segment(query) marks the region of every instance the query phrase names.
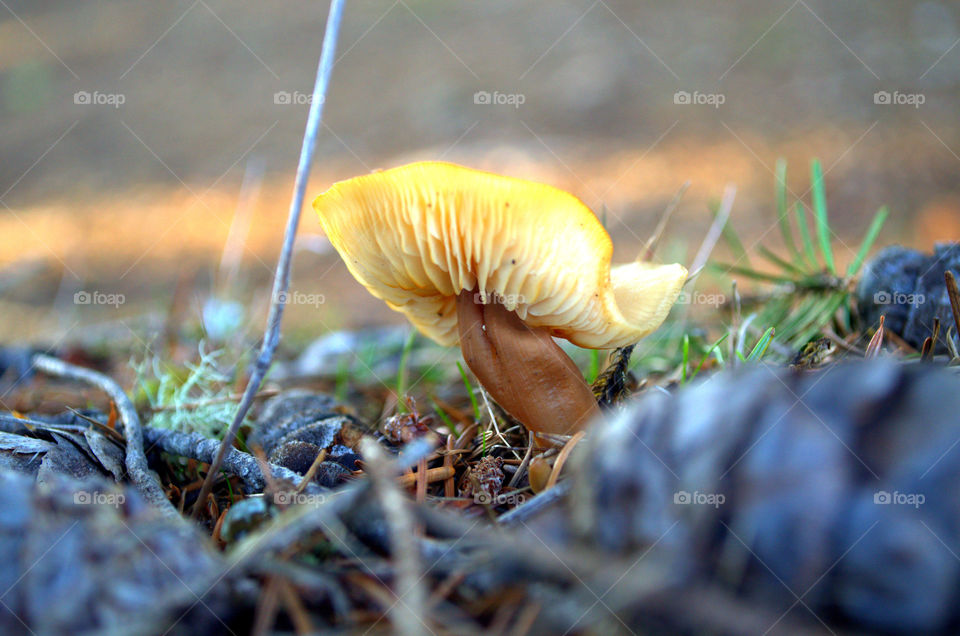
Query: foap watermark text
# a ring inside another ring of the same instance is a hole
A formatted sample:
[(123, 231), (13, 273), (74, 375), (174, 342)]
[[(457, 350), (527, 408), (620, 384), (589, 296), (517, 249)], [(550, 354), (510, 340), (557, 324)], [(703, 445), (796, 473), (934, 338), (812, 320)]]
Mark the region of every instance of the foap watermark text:
[(125, 303), (125, 295), (121, 293), (107, 293), (95, 290), (91, 291), (81, 290), (74, 293), (74, 304), (79, 305), (108, 305), (116, 307)]
[(697, 491), (692, 492), (684, 491), (679, 491), (674, 493), (674, 503), (678, 505), (706, 505), (718, 508), (725, 503), (725, 496), (721, 493), (704, 493)]
[(689, 92), (680, 90), (674, 93), (673, 102), (678, 105), (706, 105), (718, 108), (725, 103), (726, 99), (725, 95), (721, 93), (706, 93), (698, 91)]
[(504, 105), (518, 108), (525, 103), (526, 99), (525, 95), (520, 93), (502, 93), (498, 91), (488, 92), (490, 91), (477, 91), (474, 95), (474, 104), (499, 106)]
[(81, 105), (104, 105), (118, 108), (124, 104), (126, 100), (126, 96), (121, 93), (105, 93), (98, 91), (88, 92), (90, 91), (76, 91), (73, 97), (74, 104)]

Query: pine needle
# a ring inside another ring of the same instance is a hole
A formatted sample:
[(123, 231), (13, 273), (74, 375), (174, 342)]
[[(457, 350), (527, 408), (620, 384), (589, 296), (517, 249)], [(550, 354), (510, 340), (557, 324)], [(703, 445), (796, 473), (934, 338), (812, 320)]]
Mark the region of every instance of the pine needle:
[(829, 225), (823, 176), (820, 161), (815, 159), (811, 165), (811, 176), (812, 198), (818, 238), (823, 258), (828, 271), (832, 274), (837, 274), (831, 244), (831, 231)]

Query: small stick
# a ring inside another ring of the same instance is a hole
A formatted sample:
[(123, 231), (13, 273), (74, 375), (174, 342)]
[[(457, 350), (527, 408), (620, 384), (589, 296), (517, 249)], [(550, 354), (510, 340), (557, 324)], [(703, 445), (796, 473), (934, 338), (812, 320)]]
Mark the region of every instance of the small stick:
[(865, 351), (860, 349), (843, 338), (838, 334), (828, 327), (823, 329), (824, 336), (838, 347), (848, 352), (863, 356), (865, 355)]
[(729, 184), (725, 187), (718, 212), (701, 245), (689, 269), (692, 272), (697, 272), (705, 265), (718, 241), (730, 216), (736, 194), (736, 188), (733, 184)]
[(565, 481), (539, 494), (497, 518), (497, 524), (508, 527), (521, 523), (554, 504), (568, 494), (570, 490), (569, 482)]
[(427, 596), (421, 584), (420, 552), (416, 541), (413, 516), (402, 493), (393, 478), (397, 463), (388, 462), (384, 450), (372, 439), (363, 438), (360, 443), (362, 455), (367, 459), (365, 465), (368, 470), (374, 492), (379, 498), (388, 528), (391, 554), (396, 563), (395, 595), (397, 602), (389, 606), (388, 612), (397, 632), (406, 635), (426, 633), (427, 628), (423, 621), (426, 616), (423, 610), (426, 604)]
[(945, 273), (945, 280), (956, 328), (955, 334), (960, 338), (960, 290), (958, 290), (958, 285), (952, 271), (948, 270)]
[(647, 241), (640, 253), (642, 260), (650, 261), (653, 257), (657, 244), (662, 236), (670, 219), (677, 208), (681, 199), (691, 184), (691, 180), (687, 180), (681, 186), (665, 209), (653, 233)]
[(509, 592), (501, 597), (497, 604), (498, 605), (492, 619), (486, 629), (493, 634), (506, 634), (506, 627), (517, 613), (520, 607), (522, 600), (522, 596), (516, 592), (510, 593)]
[[(480, 390), (481, 396), (487, 409), (489, 415), (496, 435), (503, 443), (505, 447), (512, 449), (512, 447), (503, 435), (500, 429), (492, 408), (491, 403), (486, 390), (481, 385)], [(515, 456), (519, 459), (519, 456), (513, 451)]]
[(443, 468), (448, 468), (451, 472), (450, 476), (445, 480), (444, 487), (444, 496), (450, 498), (455, 497), (455, 490), (454, 477), (455, 471), (453, 468), (453, 463), (455, 458), (453, 453), (455, 442), (454, 436), (451, 434), (447, 436), (446, 445), (447, 452), (444, 457), (443, 462)]
[(283, 300), (289, 287), (293, 247), (304, 199), (328, 86), (333, 69), (337, 38), (345, 0), (331, 0), (315, 83), (294, 184), (294, 191), (289, 210), (283, 245), (275, 274), (267, 326), (260, 351), (255, 361), (251, 375), (232, 423), (224, 435), (219, 451), (213, 461), (192, 515), (197, 516), (207, 495), (211, 490), (224, 458), (231, 448), (267, 372), (280, 339), (280, 327), (285, 305)]
[(474, 439), (479, 429), (479, 423), (476, 422), (469, 425), (461, 434), (456, 444), (456, 450), (464, 450), (468, 444)]
[(418, 503), (422, 503), (426, 500), (427, 488), (428, 483), (426, 479), (427, 467), (427, 458), (424, 457), (419, 460), (416, 476), (416, 500)]
[(328, 496), (316, 505), (292, 506), (261, 530), (256, 530), (231, 547), (226, 554), (228, 571), (238, 567), (241, 571), (254, 571), (268, 558), (287, 549), (306, 537), (321, 531), (327, 532), (339, 514), (356, 505), (361, 498), (369, 496), (369, 485), (365, 481), (346, 485)]
[(257, 462), (266, 481), (265, 492), (271, 493), (275, 499), (275, 503), (282, 503), (276, 501), (276, 495), (281, 490), (277, 480), (266, 470), (268, 463), (267, 458), (261, 446), (254, 446), (252, 450)]
[(528, 431), (528, 446), (525, 454), (521, 462), (510, 481), (508, 484), (508, 488), (514, 488), (517, 483), (519, 482), (526, 470), (531, 460), (535, 444), (534, 443), (534, 433)]
[(529, 602), (520, 612), (514, 624), (514, 628), (511, 632), (511, 636), (524, 636), (529, 633), (541, 609), (541, 605), (537, 602)]
[[(455, 471), (452, 466), (442, 466), (426, 470), (423, 474), (425, 476), (423, 481), (424, 485), (431, 483), (452, 479), (455, 474)], [(397, 484), (402, 488), (408, 488), (417, 485), (420, 473), (407, 473), (397, 477)]]
[(268, 576), (266, 582), (263, 587), (256, 606), (254, 621), (251, 632), (255, 636), (263, 636), (270, 633), (271, 629), (275, 623), (278, 607), (279, 595), (279, 576)]
[(112, 379), (95, 371), (69, 364), (57, 358), (39, 353), (33, 359), (33, 364), (36, 369), (49, 375), (82, 381), (97, 387), (106, 393), (116, 405), (123, 426), (126, 443), (125, 459), (126, 469), (131, 481), (150, 504), (171, 516), (179, 516), (176, 509), (167, 498), (157, 476), (149, 468), (143, 446), (141, 423), (133, 404), (119, 385)]
[(293, 584), (286, 579), (278, 579), (282, 600), (296, 632), (300, 636), (318, 633), (312, 622)]
[(466, 577), (466, 572), (462, 571), (453, 571), (437, 586), (431, 596), (428, 600), (427, 607), (431, 611), (452, 593), (454, 589), (460, 585)]
[(904, 340), (893, 330), (885, 331), (885, 337), (889, 338), (889, 340), (900, 348), (905, 354), (912, 354), (917, 352), (915, 348)]
[(327, 449), (321, 449), (316, 458), (315, 458), (300, 484), (296, 488), (295, 492), (300, 493), (306, 488), (306, 486), (312, 482), (321, 463), (326, 460), (327, 453)]
[(546, 489), (549, 489), (555, 485), (558, 479), (563, 466), (569, 455), (577, 444), (585, 435), (585, 431), (581, 430), (572, 436), (560, 452), (554, 464), (553, 469), (546, 485)]

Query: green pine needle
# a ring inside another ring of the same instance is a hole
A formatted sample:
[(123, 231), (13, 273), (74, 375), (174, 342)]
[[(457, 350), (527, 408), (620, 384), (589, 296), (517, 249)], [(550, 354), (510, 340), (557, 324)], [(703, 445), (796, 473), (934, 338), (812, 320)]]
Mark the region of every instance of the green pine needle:
[(795, 262), (801, 263), (801, 255), (796, 245), (790, 223), (789, 212), (787, 201), (786, 176), (787, 165), (785, 160), (781, 158), (776, 162), (776, 183), (775, 194), (777, 210), (777, 217), (782, 237)]
[(802, 203), (797, 200), (794, 207), (795, 216), (800, 234), (804, 250), (808, 262), (814, 269), (819, 268), (808, 224), (806, 218), (806, 212)]
[(759, 253), (772, 263), (784, 270), (802, 276), (807, 275), (799, 267), (783, 259), (767, 248), (763, 246), (759, 246), (758, 249)]
[(732, 273), (763, 281), (777, 283), (790, 283), (794, 280), (791, 276), (774, 274), (762, 272), (746, 267), (723, 263), (715, 262), (709, 264), (710, 269), (723, 273)]
[(831, 245), (831, 231), (829, 225), (823, 176), (820, 161), (815, 159), (811, 165), (811, 176), (812, 198), (818, 238), (825, 265), (830, 274), (837, 274)]
[(884, 206), (877, 212), (872, 221), (862, 242), (854, 260), (848, 269), (847, 276), (852, 277), (859, 271), (865, 259), (867, 254), (875, 241), (889, 214), (888, 208)]

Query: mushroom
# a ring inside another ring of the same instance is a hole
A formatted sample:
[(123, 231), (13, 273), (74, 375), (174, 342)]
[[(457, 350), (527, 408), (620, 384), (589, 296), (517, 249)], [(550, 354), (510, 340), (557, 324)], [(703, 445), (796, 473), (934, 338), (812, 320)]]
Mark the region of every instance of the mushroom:
[(612, 241), (592, 211), (573, 195), (549, 186), (441, 162), (419, 162), (338, 182), (313, 202), (324, 231), (356, 279), (391, 308), (404, 314), (421, 333), (442, 345), (460, 345), (466, 363), (491, 396), (504, 410), (536, 434), (571, 435), (599, 413), (595, 398), (575, 364), (552, 339), (561, 337), (583, 348), (608, 349), (633, 344), (660, 325), (677, 298), (688, 273), (682, 265), (637, 261), (611, 266)]

